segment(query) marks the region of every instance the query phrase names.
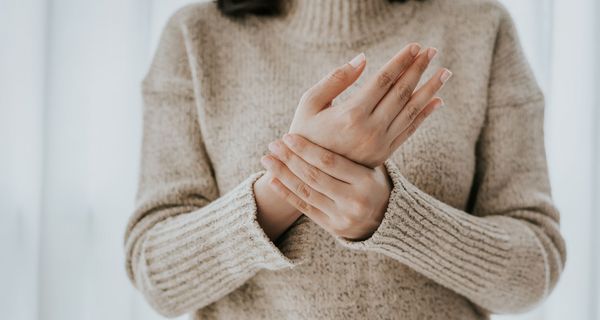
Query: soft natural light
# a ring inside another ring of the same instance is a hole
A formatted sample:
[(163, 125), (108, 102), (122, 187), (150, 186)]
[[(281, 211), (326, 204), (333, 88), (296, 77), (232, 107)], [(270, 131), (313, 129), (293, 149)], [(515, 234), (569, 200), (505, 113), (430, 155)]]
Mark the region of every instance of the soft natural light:
[[(161, 30), (170, 14), (190, 0), (114, 0), (92, 1), (62, 0), (0, 0), (0, 257), (0, 318), (10, 320), (161, 319), (127, 281), (124, 267), (123, 236), (127, 220), (132, 210), (137, 178), (141, 130), (141, 107), (140, 82), (147, 68)], [(600, 226), (600, 113), (597, 106), (600, 101), (600, 22), (600, 4), (595, 0), (503, 0), (516, 21), (527, 56), (546, 95), (546, 144), (555, 201), (562, 214), (561, 227), (568, 246), (567, 265), (557, 288), (545, 303), (522, 316), (503, 316), (496, 319), (600, 320), (600, 238), (597, 234)]]

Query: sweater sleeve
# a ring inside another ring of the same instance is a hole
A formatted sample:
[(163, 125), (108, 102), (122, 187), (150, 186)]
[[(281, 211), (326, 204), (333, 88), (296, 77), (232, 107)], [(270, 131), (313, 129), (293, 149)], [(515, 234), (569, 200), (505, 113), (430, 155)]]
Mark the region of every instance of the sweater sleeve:
[(219, 195), (209, 159), (205, 150), (198, 119), (198, 113), (190, 78), (181, 28), (176, 14), (164, 31), (150, 70), (144, 81), (143, 90), (144, 105), (143, 134), (140, 175), (135, 211), (129, 221), (125, 237), (126, 267), (129, 278), (158, 312), (166, 316), (174, 316), (192, 312), (218, 300), (240, 286), (262, 269), (274, 270), (293, 267), (295, 262), (284, 256), (263, 231), (256, 219), (257, 208), (253, 192), (253, 184), (263, 172), (256, 172), (225, 195)]
[(440, 284), (464, 296), (480, 307), (492, 313), (515, 313), (529, 309), (544, 299), (556, 284), (566, 259), (565, 245), (559, 230), (559, 214), (552, 202), (543, 139), (543, 119), (544, 99), (520, 47), (517, 35), (510, 16), (505, 12), (501, 21), (497, 37), (489, 85), (487, 118), (477, 145), (477, 170), (473, 188), (473, 203), (468, 212), (461, 211), (438, 200), (419, 189), (404, 177), (394, 162), (389, 159), (385, 164), (393, 184), (388, 207), (381, 224), (372, 236), (364, 241), (353, 242), (337, 238), (340, 243), (352, 249), (376, 251), (395, 259)]

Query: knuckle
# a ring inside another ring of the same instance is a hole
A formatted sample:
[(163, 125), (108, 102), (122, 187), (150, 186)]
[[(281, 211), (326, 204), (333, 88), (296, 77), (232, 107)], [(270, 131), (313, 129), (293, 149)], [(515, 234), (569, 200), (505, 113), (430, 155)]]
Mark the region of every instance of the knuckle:
[(407, 107), (408, 113), (408, 119), (411, 123), (412, 122), (417, 119), (420, 113), (420, 108), (419, 108), (415, 105), (411, 105)]
[(418, 124), (412, 123), (408, 126), (407, 131), (407, 133), (409, 136), (415, 133), (417, 129), (417, 125)]
[(278, 156), (282, 162), (288, 162), (291, 158), (291, 154), (287, 148), (281, 147), (279, 148), (281, 149)]
[(342, 68), (338, 68), (330, 73), (328, 76), (329, 79), (334, 82), (340, 83), (344, 83), (348, 80), (348, 76), (347, 72), (343, 69)]
[(302, 152), (304, 151), (306, 147), (306, 143), (304, 139), (300, 138), (299, 139), (297, 135), (296, 137), (293, 141), (292, 149), (297, 152)]
[(289, 190), (278, 183), (276, 184), (276, 188), (282, 197), (288, 202), (292, 201), (293, 199), (292, 195), (293, 196)]
[(377, 84), (379, 88), (386, 88), (393, 82), (393, 78), (391, 74), (389, 72), (383, 71), (377, 77)]
[(398, 85), (396, 92), (397, 92), (397, 96), (398, 100), (403, 101), (401, 102), (408, 101), (412, 95), (413, 91), (411, 86), (410, 85), (406, 83), (401, 83), (403, 84)]
[(307, 184), (303, 183), (301, 183), (296, 186), (296, 191), (297, 193), (305, 198), (310, 198), (311, 194), (311, 191)]
[(334, 166), (335, 162), (335, 156), (333, 153), (329, 152), (324, 152), (320, 154), (319, 160), (321, 164), (325, 167), (330, 167)]
[(312, 184), (313, 184), (317, 183), (320, 179), (320, 173), (318, 169), (312, 166), (307, 169), (307, 173), (308, 181)]
[(294, 201), (296, 207), (300, 210), (304, 212), (309, 212), (309, 209), (310, 207), (307, 202), (306, 202), (301, 199), (296, 197)]

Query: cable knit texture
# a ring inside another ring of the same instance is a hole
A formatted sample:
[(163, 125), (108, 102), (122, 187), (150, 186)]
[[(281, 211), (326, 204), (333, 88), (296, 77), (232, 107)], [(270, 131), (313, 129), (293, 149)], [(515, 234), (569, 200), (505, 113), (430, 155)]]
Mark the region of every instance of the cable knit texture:
[[(433, 0), (393, 3), (383, 0), (286, 0), (283, 14), (273, 17), (226, 18), (212, 2), (185, 6), (170, 18), (143, 83), (144, 123), (140, 179), (135, 212), (130, 218), (125, 237), (127, 269), (130, 279), (157, 311), (169, 317), (189, 313), (196, 319), (485, 319), (492, 313), (513, 313), (527, 310), (543, 301), (554, 287), (565, 264), (565, 246), (558, 227), (559, 215), (551, 200), (543, 137), (544, 98), (524, 56), (512, 20), (505, 8), (493, 0)], [(328, 72), (363, 51), (369, 60), (363, 76), (337, 99), (345, 99), (405, 44), (414, 41), (440, 49), (425, 78), (444, 65), (455, 74), (440, 94), (447, 106), (437, 111), (384, 163), (394, 185), (383, 221), (371, 237), (363, 241), (347, 241), (329, 234), (303, 215), (273, 244), (257, 222), (253, 184), (263, 173), (259, 160), (269, 143), (287, 132), (301, 94)]]

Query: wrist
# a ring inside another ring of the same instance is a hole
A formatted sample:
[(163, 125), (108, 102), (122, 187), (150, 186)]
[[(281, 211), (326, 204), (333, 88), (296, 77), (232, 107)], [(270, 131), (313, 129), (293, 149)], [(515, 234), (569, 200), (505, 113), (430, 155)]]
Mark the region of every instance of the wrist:
[(385, 164), (381, 164), (374, 169), (378, 171), (382, 174), (381, 175), (385, 177), (387, 187), (390, 194), (393, 188), (393, 181), (389, 173)]
[(282, 199), (273, 191), (269, 185), (270, 176), (267, 172), (255, 182), (253, 187), (257, 208), (257, 220), (270, 239), (274, 241), (301, 216), (301, 213)]
[(391, 177), (389, 174), (385, 165), (381, 165), (377, 167), (376, 166), (375, 170), (380, 172), (382, 179), (382, 183), (385, 187), (381, 189), (386, 191), (381, 193), (384, 195), (385, 201), (382, 201), (379, 208), (379, 213), (378, 217), (379, 217), (378, 221), (379, 221), (378, 225), (380, 224), (388, 208), (392, 190), (393, 190), (393, 182)]
[(299, 211), (282, 198), (269, 186), (269, 182), (272, 177), (268, 171), (256, 181), (254, 185), (255, 195), (258, 201), (262, 200), (263, 203), (266, 204), (280, 215), (291, 217), (296, 216), (297, 219), (301, 214)]

